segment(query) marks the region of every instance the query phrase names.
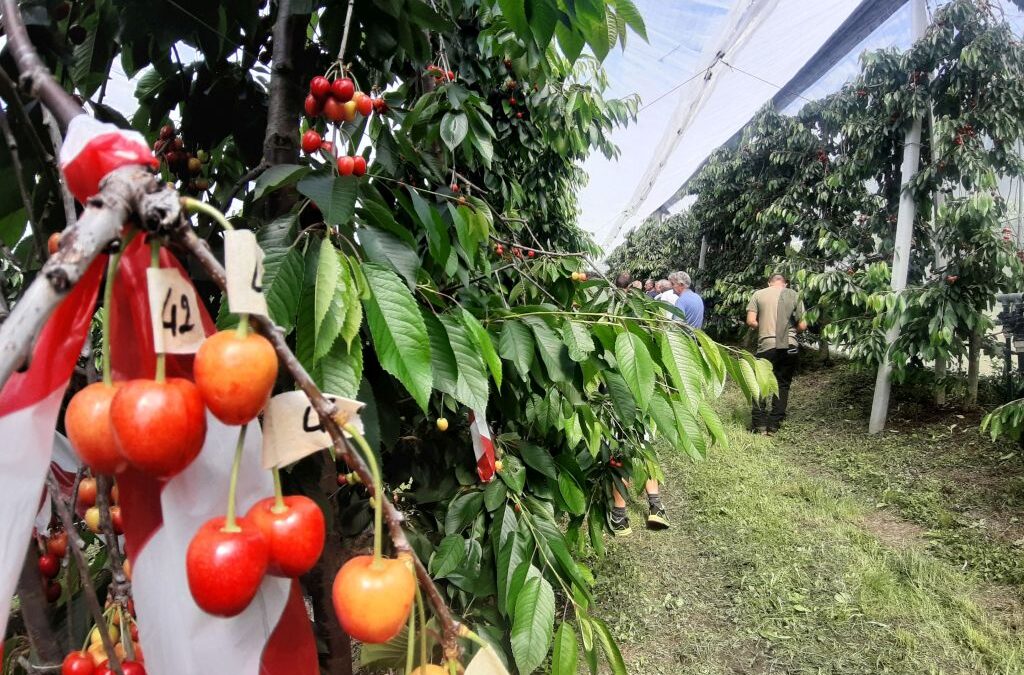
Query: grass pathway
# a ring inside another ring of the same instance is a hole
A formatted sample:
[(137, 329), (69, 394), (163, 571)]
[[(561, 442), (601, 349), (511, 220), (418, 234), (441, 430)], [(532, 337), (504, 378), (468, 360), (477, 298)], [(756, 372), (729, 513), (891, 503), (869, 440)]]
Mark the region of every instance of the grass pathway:
[[(982, 566), (975, 569), (942, 545), (941, 528), (913, 509), (922, 494), (942, 493), (943, 480), (953, 484), (947, 496), (951, 529), (960, 530), (955, 505), (962, 500), (979, 509), (974, 488), (935, 470), (926, 480), (878, 479), (891, 467), (870, 453), (877, 442), (864, 437), (857, 416), (837, 417), (829, 406), (848, 408), (846, 388), (821, 390), (828, 372), (808, 374), (796, 382), (791, 429), (777, 437), (752, 436), (743, 431), (740, 400), (726, 397), (721, 410), (731, 417), (729, 449), (715, 448), (707, 461), (696, 464), (669, 452), (661, 453), (666, 474), (665, 502), (675, 527), (663, 533), (635, 529), (633, 538), (612, 542), (605, 558), (596, 565), (598, 609), (619, 641), (631, 673), (647, 675), (759, 673), (1024, 673), (1024, 641), (1016, 629), (1022, 623), (1018, 587), (995, 584)], [(897, 488), (909, 496), (906, 505), (891, 505), (881, 497)], [(992, 542), (997, 552), (1010, 545), (983, 531), (978, 542)], [(851, 471), (844, 460), (859, 448), (861, 455)]]

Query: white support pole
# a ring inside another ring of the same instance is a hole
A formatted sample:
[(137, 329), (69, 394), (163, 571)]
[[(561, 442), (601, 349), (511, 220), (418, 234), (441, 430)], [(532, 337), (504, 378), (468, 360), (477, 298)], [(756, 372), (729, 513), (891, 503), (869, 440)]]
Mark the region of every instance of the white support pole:
[[(892, 268), (891, 287), (894, 293), (900, 294), (906, 286), (911, 254), (911, 242), (916, 211), (916, 203), (907, 188), (909, 181), (918, 170), (920, 158), (920, 143), (923, 120), (918, 116), (912, 123), (906, 134), (901, 172), (901, 189)], [(869, 424), (869, 434), (881, 433), (886, 423), (891, 387), (892, 364), (887, 352), (878, 368)], [(927, 25), (925, 0), (911, 0), (912, 24), (912, 38), (915, 42), (923, 37)], [(891, 346), (899, 336), (900, 329), (899, 322), (895, 322), (886, 333), (887, 348)]]

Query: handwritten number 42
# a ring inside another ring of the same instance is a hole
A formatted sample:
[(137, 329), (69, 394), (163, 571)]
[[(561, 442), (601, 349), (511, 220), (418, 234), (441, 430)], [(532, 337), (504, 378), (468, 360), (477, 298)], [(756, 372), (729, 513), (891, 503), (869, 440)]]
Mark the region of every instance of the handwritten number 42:
[[(194, 330), (195, 326), (192, 320), (192, 312), (188, 296), (182, 292), (177, 302), (172, 301), (173, 289), (168, 289), (162, 307), (162, 324), (165, 329), (169, 329), (172, 336), (176, 337), (180, 334), (184, 335)], [(179, 317), (179, 306), (182, 310)]]

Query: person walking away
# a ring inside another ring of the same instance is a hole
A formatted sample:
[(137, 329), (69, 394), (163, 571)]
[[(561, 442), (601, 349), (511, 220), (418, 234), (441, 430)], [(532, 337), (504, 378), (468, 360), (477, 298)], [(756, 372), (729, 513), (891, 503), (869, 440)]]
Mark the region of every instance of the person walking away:
[(791, 382), (797, 365), (799, 352), (797, 334), (807, 329), (804, 305), (796, 291), (788, 288), (786, 278), (778, 272), (770, 277), (768, 286), (753, 293), (747, 308), (746, 324), (758, 332), (757, 357), (771, 361), (778, 384), (779, 391), (769, 404), (755, 398), (752, 405), (752, 419), (751, 430), (755, 433), (775, 433), (785, 418)]
[(656, 288), (656, 282), (652, 279), (646, 279), (644, 286), (644, 290), (646, 294), (653, 299), (657, 296), (659, 291)]
[[(650, 479), (645, 482), (645, 491), (648, 500), (649, 512), (647, 519), (647, 528), (656, 530), (666, 529), (670, 526), (664, 506), (661, 500), (659, 483), (654, 479)], [(630, 523), (626, 510), (627, 505), (624, 496), (613, 486), (613, 506), (608, 515), (608, 524), (615, 537), (626, 537), (632, 534)], [(628, 272), (622, 272), (616, 278), (616, 286), (626, 291), (632, 287), (633, 282)]]
[(697, 329), (702, 328), (704, 317), (704, 304), (702, 298), (691, 289), (692, 283), (690, 276), (686, 272), (679, 271), (669, 275), (669, 280), (677, 296), (675, 306), (685, 314), (685, 323), (692, 328)]

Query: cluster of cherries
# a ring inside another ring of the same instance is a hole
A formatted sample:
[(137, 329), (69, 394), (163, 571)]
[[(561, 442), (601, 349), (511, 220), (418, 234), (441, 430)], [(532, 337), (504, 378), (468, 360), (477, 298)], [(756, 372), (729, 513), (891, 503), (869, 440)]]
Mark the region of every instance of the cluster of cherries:
[[(310, 81), (308, 94), (305, 100), (304, 107), (307, 116), (314, 119), (323, 116), (327, 121), (337, 124), (348, 122), (354, 122), (358, 114), (366, 117), (377, 111), (380, 115), (387, 110), (387, 105), (382, 97), (374, 98), (361, 91), (356, 91), (353, 81), (345, 76), (330, 81), (326, 76), (315, 76)], [(301, 136), (301, 148), (307, 154), (323, 153), (336, 163), (339, 174), (345, 176), (364, 176), (367, 169), (366, 159), (360, 155), (336, 157), (334, 143), (324, 139), (320, 132), (314, 129), (309, 129)]]
[[(520, 258), (524, 257), (523, 250), (517, 246), (513, 246), (510, 251), (510, 255), (516, 258)], [(506, 252), (505, 246), (502, 244), (497, 244), (494, 249), (496, 254), (500, 257), (504, 256)], [(526, 251), (526, 257), (531, 259), (536, 257), (536, 253), (534, 250), (530, 249)]]
[(428, 75), (432, 76), (434, 78), (435, 84), (442, 84), (456, 81), (456, 75), (453, 71), (444, 69), (434, 64), (430, 64), (425, 69)]
[(959, 146), (964, 145), (965, 139), (974, 138), (976, 133), (971, 124), (966, 123), (957, 129), (957, 134), (954, 139), (955, 145)]
[[(108, 602), (105, 612), (105, 631), (110, 641), (114, 646), (114, 653), (117, 657), (124, 675), (146, 675), (144, 655), (139, 641), (138, 628), (130, 607), (125, 610)], [(109, 657), (103, 644), (100, 626), (94, 626), (88, 636), (87, 645), (82, 650), (70, 652), (62, 662), (61, 675), (112, 675), (113, 671), (109, 665)], [(127, 643), (131, 642), (133, 659), (128, 659)], [(125, 611), (125, 624), (121, 620), (121, 611)], [(129, 629), (122, 634), (122, 625)]]
[(209, 180), (202, 174), (205, 166), (209, 160), (209, 155), (205, 150), (199, 150), (195, 155), (185, 150), (184, 141), (171, 123), (160, 128), (158, 139), (153, 143), (153, 152), (158, 159), (166, 164), (167, 169), (186, 185), (188, 189), (194, 192), (202, 192), (210, 188)]
[(336, 124), (355, 121), (357, 115), (368, 116), (376, 109), (381, 113), (386, 105), (381, 98), (375, 99), (363, 92), (355, 90), (355, 85), (351, 79), (342, 77), (332, 81), (323, 76), (315, 76), (310, 80), (309, 91), (304, 103), (304, 109), (307, 116), (311, 118), (323, 117)]
[(50, 603), (54, 603), (61, 597), (62, 587), (56, 579), (60, 573), (62, 559), (67, 555), (68, 535), (64, 530), (54, 530), (47, 537), (37, 539), (40, 553), (38, 560), (38, 566), (46, 599)]

